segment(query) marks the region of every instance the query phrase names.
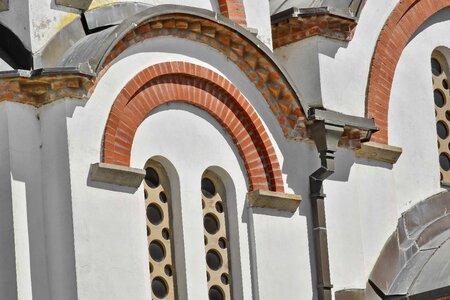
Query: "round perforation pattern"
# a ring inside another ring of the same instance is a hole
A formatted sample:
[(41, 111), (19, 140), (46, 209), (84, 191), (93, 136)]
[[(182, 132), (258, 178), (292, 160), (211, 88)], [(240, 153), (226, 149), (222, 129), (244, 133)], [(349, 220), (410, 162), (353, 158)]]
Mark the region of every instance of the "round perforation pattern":
[(225, 188), (218, 178), (213, 174), (206, 172), (202, 180), (202, 199), (205, 248), (208, 286), (208, 294), (210, 300), (221, 299), (232, 299), (231, 278), (229, 258), (228, 239), (227, 212), (225, 200), (226, 200)]
[(152, 299), (176, 299), (176, 291), (175, 270), (172, 243), (172, 229), (170, 199), (170, 185), (168, 177), (163, 168), (159, 163), (150, 160), (145, 167), (147, 174), (144, 183), (145, 202), (147, 219), (146, 221), (150, 271), (152, 295)]
[(448, 87), (448, 73), (449, 71), (447, 62), (443, 54), (439, 52), (435, 52), (431, 60), (431, 67), (433, 80), (433, 86), (434, 90), (433, 92), (435, 107), (436, 123), (436, 127), (438, 143), (440, 171), (441, 182), (445, 184), (450, 184), (450, 104), (450, 93)]

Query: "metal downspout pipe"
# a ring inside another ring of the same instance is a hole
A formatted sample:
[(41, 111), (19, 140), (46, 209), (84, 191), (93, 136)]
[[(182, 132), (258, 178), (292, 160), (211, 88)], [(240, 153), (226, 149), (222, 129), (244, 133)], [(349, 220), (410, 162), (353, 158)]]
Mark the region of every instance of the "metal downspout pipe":
[(334, 153), (336, 152), (339, 139), (343, 132), (344, 128), (327, 124), (323, 121), (318, 121), (308, 127), (310, 135), (315, 140), (320, 159), (321, 165), (309, 178), (310, 184), (310, 197), (312, 212), (313, 233), (315, 257), (317, 277), (317, 291), (319, 300), (332, 300), (332, 285), (330, 276), (329, 259), (327, 237), (327, 232), (325, 210), (325, 199), (326, 195), (323, 192), (323, 182), (334, 173)]

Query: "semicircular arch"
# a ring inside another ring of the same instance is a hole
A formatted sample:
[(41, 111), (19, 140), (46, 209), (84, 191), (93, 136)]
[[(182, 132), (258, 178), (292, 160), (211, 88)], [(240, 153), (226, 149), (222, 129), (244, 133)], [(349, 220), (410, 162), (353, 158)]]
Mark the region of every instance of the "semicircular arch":
[(142, 71), (129, 81), (116, 98), (110, 112), (104, 133), (102, 149), (102, 162), (126, 166), (130, 165), (131, 148), (135, 134), (139, 126), (154, 109), (165, 103), (174, 102), (183, 102), (197, 107), (205, 111), (218, 121), (230, 135), (244, 163), (249, 183), (249, 190), (255, 190), (259, 189), (283, 192), (284, 188), (281, 170), (274, 148), (261, 120), (256, 112), (247, 100), (234, 85), (218, 74), (209, 69), (187, 62), (167, 62), (150, 66)]

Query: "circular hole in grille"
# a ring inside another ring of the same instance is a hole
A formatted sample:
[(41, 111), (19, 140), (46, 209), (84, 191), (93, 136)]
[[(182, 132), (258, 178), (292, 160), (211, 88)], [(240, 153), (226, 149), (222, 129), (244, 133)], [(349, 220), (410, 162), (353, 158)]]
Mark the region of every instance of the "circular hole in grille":
[(218, 270), (222, 265), (222, 263), (220, 255), (217, 251), (213, 250), (209, 250), (206, 255), (206, 257), (207, 265), (213, 270)]
[(155, 169), (149, 167), (146, 169), (146, 173), (145, 180), (148, 186), (152, 187), (150, 188), (155, 188), (159, 186), (159, 176)]
[(225, 249), (226, 247), (226, 240), (224, 238), (220, 238), (218, 242), (220, 248)]
[(160, 208), (160, 207), (153, 203), (147, 206), (147, 217), (150, 223), (151, 223), (154, 225), (158, 225), (162, 222), (163, 218), (163, 214)]
[(159, 196), (160, 200), (162, 203), (166, 203), (167, 201), (167, 197), (165, 193), (164, 192), (160, 192)]
[(443, 94), (440, 90), (434, 90), (434, 99), (435, 105), (441, 108), (445, 105), (445, 98)]
[(221, 281), (223, 284), (228, 285), (229, 281), (229, 279), (228, 274), (224, 273), (221, 275)]
[(206, 231), (210, 234), (214, 234), (217, 233), (220, 227), (220, 226), (217, 219), (213, 214), (209, 213), (204, 216), (204, 227)]
[(165, 227), (162, 231), (162, 237), (166, 240), (168, 240), (170, 238), (170, 234), (168, 229), (166, 228)]
[(209, 296), (209, 300), (222, 300), (224, 299), (224, 295), (221, 289), (217, 286), (212, 286), (209, 291), (208, 296)]
[(446, 171), (450, 170), (450, 159), (448, 155), (443, 153), (441, 155), (440, 153), (439, 159), (440, 165), (443, 170)]
[(167, 276), (172, 276), (172, 267), (170, 265), (166, 265), (164, 268), (164, 271)]
[(165, 257), (165, 250), (163, 245), (158, 241), (154, 241), (150, 243), (149, 250), (151, 258), (155, 261), (158, 262), (162, 261)]
[(201, 190), (205, 197), (209, 198), (213, 197), (216, 193), (215, 185), (214, 184), (211, 180), (207, 178), (203, 178), (201, 182)]
[(215, 207), (217, 212), (222, 213), (223, 211), (223, 206), (221, 202), (217, 202), (215, 205)]
[(167, 296), (168, 292), (168, 287), (165, 281), (160, 277), (156, 277), (152, 282), (152, 289), (153, 293), (157, 298), (161, 299)]
[(435, 76), (439, 76), (442, 72), (442, 68), (438, 60), (434, 58), (432, 58), (431, 61), (432, 68), (432, 72)]

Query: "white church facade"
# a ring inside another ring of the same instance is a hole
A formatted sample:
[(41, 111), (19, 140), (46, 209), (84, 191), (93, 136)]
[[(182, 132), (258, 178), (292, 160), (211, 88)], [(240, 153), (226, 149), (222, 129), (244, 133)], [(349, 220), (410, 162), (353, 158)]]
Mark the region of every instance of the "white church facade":
[(238, 299), (275, 300), (450, 299), (450, 89), (450, 0), (19, 0), (0, 0), (0, 299), (43, 300)]

